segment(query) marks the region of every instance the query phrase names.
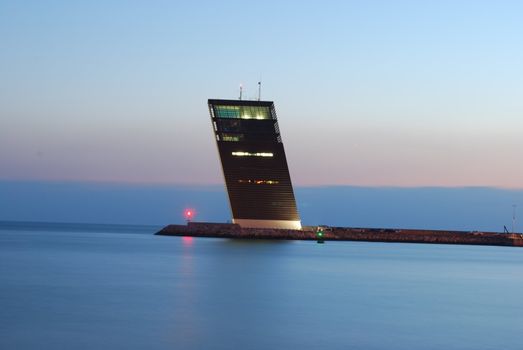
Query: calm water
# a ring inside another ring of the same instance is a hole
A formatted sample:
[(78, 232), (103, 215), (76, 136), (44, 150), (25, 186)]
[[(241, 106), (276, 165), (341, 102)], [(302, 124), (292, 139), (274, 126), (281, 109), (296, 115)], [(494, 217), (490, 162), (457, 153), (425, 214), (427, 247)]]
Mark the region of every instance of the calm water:
[(512, 248), (339, 242), (320, 245), (313, 242), (255, 242), (214, 239), (197, 239), (153, 236), (154, 227), (86, 226), (84, 230), (77, 226), (30, 225), (0, 225), (0, 349), (90, 349), (101, 348), (124, 349), (498, 349), (523, 349), (523, 249)]

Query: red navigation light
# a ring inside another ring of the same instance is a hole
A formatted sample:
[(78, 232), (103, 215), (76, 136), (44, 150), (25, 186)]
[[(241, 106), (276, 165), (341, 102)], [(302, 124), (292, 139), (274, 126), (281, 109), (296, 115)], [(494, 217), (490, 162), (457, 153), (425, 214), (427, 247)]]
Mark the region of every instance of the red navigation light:
[(184, 211), (184, 215), (186, 219), (186, 220), (190, 220), (194, 217), (195, 211), (192, 209), (187, 209)]

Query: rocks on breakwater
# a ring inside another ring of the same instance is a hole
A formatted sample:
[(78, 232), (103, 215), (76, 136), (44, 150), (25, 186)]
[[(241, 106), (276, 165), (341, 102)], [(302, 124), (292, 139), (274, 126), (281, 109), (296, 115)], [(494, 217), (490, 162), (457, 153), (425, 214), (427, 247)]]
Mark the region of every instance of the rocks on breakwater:
[[(481, 245), (508, 246), (523, 246), (523, 234), (508, 234), (492, 232), (463, 231), (426, 230), (404, 229), (360, 228), (342, 227), (333, 227), (323, 226), (323, 241), (334, 241), (338, 240), (347, 241), (390, 242), (421, 243), (450, 244)], [(277, 229), (243, 228), (236, 224), (195, 222), (190, 222), (186, 225), (169, 225), (156, 233), (159, 235), (228, 238), (239, 239), (272, 239), (295, 240), (317, 240), (316, 227), (305, 227), (301, 230)]]

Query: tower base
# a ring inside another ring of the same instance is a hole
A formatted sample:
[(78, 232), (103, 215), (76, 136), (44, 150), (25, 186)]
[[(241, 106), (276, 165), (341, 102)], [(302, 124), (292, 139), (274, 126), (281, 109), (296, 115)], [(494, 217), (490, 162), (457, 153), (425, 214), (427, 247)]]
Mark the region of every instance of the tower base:
[(242, 226), (240, 227), (251, 228), (288, 229), (297, 230), (301, 230), (302, 226), (301, 225), (301, 221), (297, 220), (298, 221), (284, 220), (266, 220), (244, 219), (233, 219), (233, 223)]

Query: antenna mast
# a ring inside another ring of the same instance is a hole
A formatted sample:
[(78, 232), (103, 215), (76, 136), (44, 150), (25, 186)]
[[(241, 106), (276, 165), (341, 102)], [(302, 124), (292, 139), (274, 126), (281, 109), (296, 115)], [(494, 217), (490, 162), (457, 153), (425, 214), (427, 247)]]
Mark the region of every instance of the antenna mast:
[(242, 100), (242, 93), (243, 87), (241, 83), (239, 87), (240, 91), (239, 96), (239, 100)]
[(517, 205), (515, 204), (512, 205), (513, 209), (512, 226), (512, 233), (515, 233), (516, 215), (516, 209)]
[(262, 100), (261, 99), (261, 79), (258, 83), (258, 101)]

